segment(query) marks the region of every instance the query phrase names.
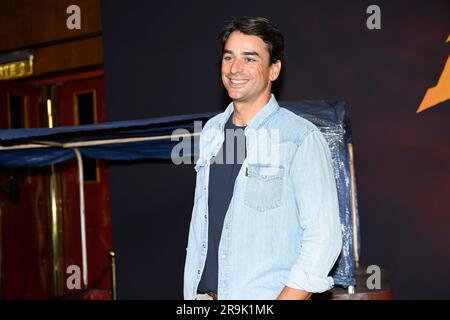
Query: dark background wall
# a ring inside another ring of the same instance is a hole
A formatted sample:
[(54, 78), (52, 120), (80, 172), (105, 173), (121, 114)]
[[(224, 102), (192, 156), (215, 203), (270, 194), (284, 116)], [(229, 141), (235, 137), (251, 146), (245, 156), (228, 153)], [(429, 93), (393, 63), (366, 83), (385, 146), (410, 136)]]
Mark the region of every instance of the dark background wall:
[[(238, 0), (193, 2), (166, 1), (103, 1), (102, 11), (108, 120), (121, 120), (222, 110), (226, 102), (219, 75), (220, 51), (216, 36), (223, 25), (231, 16), (256, 15), (268, 17), (282, 30), (286, 39), (286, 59), (276, 93), (278, 100), (342, 99), (347, 101), (353, 126), (362, 241), (362, 263), (384, 265), (390, 269), (395, 298), (450, 298), (450, 231), (450, 100), (420, 114), (415, 114), (427, 88), (435, 85), (449, 55), (450, 43), (444, 44), (450, 32), (450, 2), (446, 1), (246, 1)], [(119, 298), (172, 299), (182, 298), (182, 281), (185, 250), (193, 198), (194, 172), (192, 165), (177, 166), (167, 163), (140, 162), (130, 165), (115, 163), (111, 170), (111, 191), (115, 244), (118, 255)], [(381, 9), (382, 29), (373, 31), (366, 29), (366, 8), (371, 4), (378, 4)]]

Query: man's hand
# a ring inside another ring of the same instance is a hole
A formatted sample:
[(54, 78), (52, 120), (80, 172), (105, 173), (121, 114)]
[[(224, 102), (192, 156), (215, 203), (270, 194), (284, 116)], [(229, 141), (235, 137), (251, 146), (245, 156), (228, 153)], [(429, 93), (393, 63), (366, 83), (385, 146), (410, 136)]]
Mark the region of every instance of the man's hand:
[(277, 300), (309, 300), (312, 294), (309, 292), (303, 290), (297, 289), (292, 288), (285, 286), (277, 298)]

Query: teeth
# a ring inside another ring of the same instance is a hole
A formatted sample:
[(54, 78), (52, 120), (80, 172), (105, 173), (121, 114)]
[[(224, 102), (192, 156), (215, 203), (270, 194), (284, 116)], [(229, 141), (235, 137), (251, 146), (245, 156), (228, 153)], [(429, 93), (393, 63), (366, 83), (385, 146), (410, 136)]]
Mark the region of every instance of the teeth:
[(234, 84), (242, 84), (246, 82), (248, 80), (229, 80)]

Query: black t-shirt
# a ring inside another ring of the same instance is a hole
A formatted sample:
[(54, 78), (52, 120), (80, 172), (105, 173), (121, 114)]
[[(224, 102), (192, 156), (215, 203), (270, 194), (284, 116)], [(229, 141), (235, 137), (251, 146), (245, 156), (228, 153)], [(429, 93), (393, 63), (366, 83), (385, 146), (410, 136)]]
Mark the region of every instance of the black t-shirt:
[[(200, 293), (213, 292), (217, 292), (218, 278), (218, 250), (224, 221), (233, 193), (235, 181), (246, 155), (245, 142), (244, 127), (238, 127), (233, 124), (231, 115), (225, 126), (225, 140), (218, 154), (213, 158), (210, 166), (208, 203), (209, 207), (208, 244), (208, 250), (205, 265), (197, 291)], [(227, 150), (229, 155), (227, 160)], [(229, 151), (234, 150), (233, 154)]]

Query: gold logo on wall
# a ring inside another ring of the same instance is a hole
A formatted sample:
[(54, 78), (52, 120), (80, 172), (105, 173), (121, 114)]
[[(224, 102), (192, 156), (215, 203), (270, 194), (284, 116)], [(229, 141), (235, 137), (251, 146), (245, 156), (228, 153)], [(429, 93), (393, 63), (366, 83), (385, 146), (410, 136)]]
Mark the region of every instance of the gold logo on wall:
[(15, 61), (3, 64), (0, 65), (0, 80), (9, 80), (28, 76), (33, 74), (33, 55), (30, 55), (28, 60)]

